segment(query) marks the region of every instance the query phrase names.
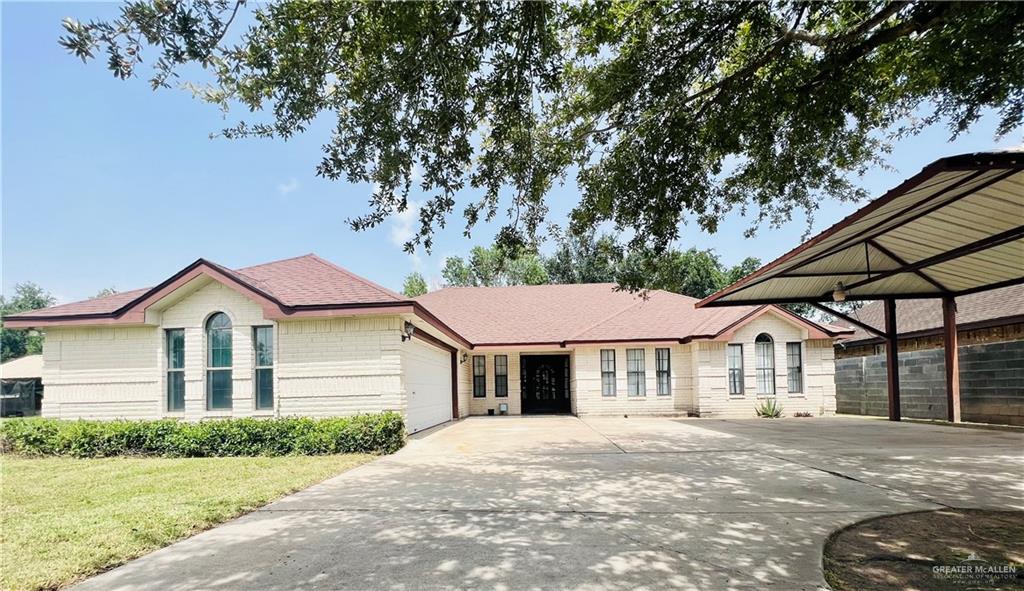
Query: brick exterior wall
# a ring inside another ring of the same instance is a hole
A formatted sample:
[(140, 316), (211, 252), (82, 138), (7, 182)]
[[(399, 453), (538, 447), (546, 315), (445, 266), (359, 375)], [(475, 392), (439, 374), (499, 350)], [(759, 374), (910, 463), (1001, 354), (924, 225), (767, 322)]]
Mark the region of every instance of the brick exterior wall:
[[(199, 279), (146, 311), (147, 326), (55, 328), (47, 331), (44, 347), (44, 415), (65, 418), (144, 418), (177, 417), (196, 420), (211, 417), (296, 415), (325, 416), (389, 410), (406, 411), (406, 385), (401, 337), (403, 324), (416, 318), (396, 315), (377, 315), (273, 321), (264, 319), (261, 307), (247, 297), (215, 281)], [(692, 343), (589, 345), (544, 351), (514, 350), (484, 352), (460, 349), (457, 382), (460, 415), (483, 414), (507, 401), (510, 414), (521, 413), (520, 362), (522, 355), (552, 353), (570, 355), (570, 395), (572, 412), (581, 415), (684, 415), (695, 412), (712, 417), (752, 417), (756, 400), (753, 338), (765, 331), (775, 340), (776, 393), (788, 415), (801, 410), (820, 416), (834, 411), (833, 352), (831, 340), (808, 340), (806, 330), (782, 316), (765, 314), (735, 332), (731, 340), (744, 343), (746, 392), (742, 397), (727, 394), (726, 342), (696, 341)], [(206, 320), (220, 310), (232, 319), (232, 409), (212, 411), (206, 407)], [(274, 326), (274, 408), (256, 410), (254, 400), (254, 372), (253, 331), (254, 326)], [(185, 330), (185, 411), (167, 411), (165, 329)], [(792, 393), (786, 391), (786, 342), (803, 343), (804, 392)], [(645, 365), (645, 396), (628, 396), (627, 349), (643, 348)], [(611, 347), (616, 353), (616, 396), (601, 395), (600, 350)], [(670, 395), (657, 395), (656, 348), (670, 349)], [(486, 355), (487, 395), (483, 398), (472, 398), (472, 355)], [(508, 355), (508, 398), (494, 397), (494, 356)], [(418, 328), (444, 340), (448, 339), (419, 323)]]
[[(574, 363), (575, 389), (574, 412), (579, 415), (684, 415), (692, 409), (692, 377), (690, 345), (671, 344), (657, 345), (618, 345), (576, 347)], [(645, 392), (643, 396), (630, 396), (628, 392), (627, 349), (644, 349), (644, 372)], [(602, 396), (600, 353), (601, 349), (613, 349), (615, 353), (616, 396)], [(657, 388), (655, 348), (668, 348), (670, 352), (670, 395), (658, 395)]]
[[(43, 382), (46, 387), (42, 415), (51, 417), (108, 419), (177, 417), (189, 419), (229, 416), (254, 416), (294, 415), (327, 416), (391, 410), (405, 411), (402, 371), (401, 330), (405, 319), (397, 315), (383, 315), (278, 321), (264, 320), (261, 308), (250, 299), (217, 282), (205, 281), (197, 288), (147, 312), (147, 320), (156, 326), (54, 328), (45, 332)], [(232, 319), (232, 409), (213, 411), (207, 409), (205, 388), (206, 370), (205, 322), (213, 313), (223, 311)], [(253, 326), (274, 326), (274, 409), (256, 411), (253, 395), (254, 354), (252, 340)], [(185, 329), (185, 412), (168, 412), (166, 404), (166, 358), (164, 329)]]
[[(772, 337), (774, 344), (775, 387), (777, 399), (787, 417), (797, 412), (808, 412), (815, 416), (827, 416), (835, 413), (834, 355), (833, 342), (829, 339), (809, 339), (806, 329), (774, 313), (764, 315), (737, 330), (728, 341), (697, 341), (693, 353), (694, 383), (697, 410), (702, 417), (733, 418), (748, 418), (756, 416), (755, 408), (766, 396), (757, 394), (755, 338), (763, 332)], [(728, 394), (727, 344), (743, 344), (744, 389), (742, 395)], [(786, 342), (798, 342), (802, 343), (803, 392), (788, 392)]]
[[(966, 421), (1018, 425), (1024, 425), (1024, 340), (959, 346), (962, 418)], [(901, 412), (905, 417), (944, 420), (946, 416), (945, 366), (943, 350), (933, 348), (905, 352), (901, 350), (899, 357)], [(884, 416), (888, 414), (885, 355), (838, 358), (836, 362), (837, 406), (839, 413)]]
[[(762, 332), (770, 334), (775, 341), (776, 395), (788, 416), (798, 412), (809, 412), (814, 416), (835, 414), (834, 352), (832, 340), (810, 340), (804, 328), (776, 314), (765, 314), (735, 332), (730, 342), (744, 343), (745, 393), (741, 396), (729, 396), (727, 386), (726, 341), (696, 341), (686, 344), (620, 344), (579, 346), (550, 350), (461, 351), (469, 355), (459, 369), (460, 411), (473, 415), (486, 415), (489, 409), (497, 409), (499, 403), (508, 402), (510, 415), (521, 413), (520, 356), (532, 354), (570, 354), (570, 395), (572, 412), (578, 415), (684, 416), (691, 413), (714, 417), (747, 418), (755, 416), (754, 408), (758, 402), (753, 341)], [(644, 348), (645, 374), (645, 396), (629, 396), (626, 349)], [(786, 342), (802, 342), (804, 389), (798, 393), (788, 393)], [(602, 396), (599, 352), (603, 349), (614, 349), (616, 365), (616, 396)], [(655, 348), (670, 348), (671, 395), (658, 396), (657, 391)], [(494, 358), (496, 354), (509, 356), (509, 398), (494, 397)], [(486, 356), (486, 397), (472, 398), (472, 358), (474, 354)]]

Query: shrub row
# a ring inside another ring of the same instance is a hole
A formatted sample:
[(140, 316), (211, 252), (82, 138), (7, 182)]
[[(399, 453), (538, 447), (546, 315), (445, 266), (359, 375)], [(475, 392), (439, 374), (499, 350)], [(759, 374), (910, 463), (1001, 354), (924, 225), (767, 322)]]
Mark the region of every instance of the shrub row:
[(340, 418), (280, 418), (270, 419), (242, 418), (190, 422), (167, 419), (159, 420), (75, 421), (38, 418), (0, 420), (0, 452), (33, 455), (49, 455), (88, 458), (133, 455), (175, 457), (318, 455), (344, 453), (392, 453), (404, 446), (405, 434), (404, 421), (399, 413), (388, 412)]

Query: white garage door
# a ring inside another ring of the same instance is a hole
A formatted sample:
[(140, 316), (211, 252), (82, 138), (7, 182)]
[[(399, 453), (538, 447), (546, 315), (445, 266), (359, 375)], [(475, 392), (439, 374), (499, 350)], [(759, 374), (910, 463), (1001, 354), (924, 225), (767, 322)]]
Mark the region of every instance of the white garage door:
[(410, 434), (450, 420), (452, 416), (451, 361), (450, 352), (415, 339), (405, 342), (405, 379), (407, 399), (407, 428)]

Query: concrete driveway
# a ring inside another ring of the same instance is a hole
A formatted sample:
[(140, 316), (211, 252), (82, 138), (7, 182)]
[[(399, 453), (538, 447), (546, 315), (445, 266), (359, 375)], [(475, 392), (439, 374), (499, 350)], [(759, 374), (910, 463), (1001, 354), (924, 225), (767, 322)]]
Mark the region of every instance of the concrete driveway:
[(950, 506), (1024, 509), (1024, 434), (855, 418), (756, 420), (483, 417), (467, 419), (416, 437), (406, 449), (281, 500), (255, 512), (84, 582), (77, 589), (413, 589), (446, 588), (547, 589), (816, 589), (825, 587), (820, 562), (823, 540), (835, 528), (878, 514)]

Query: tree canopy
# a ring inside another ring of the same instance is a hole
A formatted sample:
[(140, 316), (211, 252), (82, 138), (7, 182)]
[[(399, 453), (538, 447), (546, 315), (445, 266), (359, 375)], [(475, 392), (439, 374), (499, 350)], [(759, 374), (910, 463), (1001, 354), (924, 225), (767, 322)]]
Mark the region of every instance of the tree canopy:
[(102, 289), (89, 299), (96, 299), (110, 296), (119, 293), (117, 289), (113, 287), (108, 287)]
[(408, 274), (404, 281), (402, 292), (403, 295), (410, 298), (419, 296), (428, 293), (428, 288), (427, 283), (423, 275), (418, 272)]
[(946, 125), (953, 137), (970, 128), (987, 108), (996, 111), (1000, 136), (1015, 130), (1024, 118), (1024, 2), (839, 1), (711, 2), (621, 0), (577, 2), (399, 2), (275, 0), (250, 8), (232, 0), (131, 0), (112, 21), (66, 22), (61, 44), (84, 61), (105, 53), (107, 67), (120, 79), (135, 76), (145, 63), (153, 88), (168, 86), (191, 63), (207, 70), (187, 83), (197, 96), (230, 112), (251, 114), (230, 121), (222, 136), (288, 138), (303, 132), (322, 114), (335, 121), (316, 170), (322, 177), (374, 184), (369, 210), (349, 222), (355, 230), (373, 227), (406, 208), (414, 180), (427, 197), (406, 250), (431, 247), (433, 232), (456, 214), (464, 189), (474, 197), (461, 211), (467, 234), (481, 220), (503, 219), (497, 238), (506, 254), (537, 247), (548, 211), (546, 198), (552, 186), (574, 173), (581, 195), (571, 214), (571, 230), (578, 234), (605, 222), (631, 232), (630, 250), (660, 253), (674, 243), (684, 222), (713, 233), (725, 215), (736, 209), (751, 217), (750, 234), (761, 224), (780, 225), (801, 209), (811, 218), (822, 199), (850, 200), (866, 196), (855, 176), (880, 163), (893, 140), (934, 125)]
[[(9, 298), (0, 294), (0, 321), (4, 317), (22, 312), (49, 307), (56, 303), (56, 299), (48, 292), (36, 284), (29, 282), (16, 284), (14, 288), (14, 295)], [(31, 334), (27, 331), (0, 328), (0, 362), (26, 355), (41, 353), (43, 337), (37, 334)]]
[(486, 287), (517, 285), (535, 285), (546, 284), (550, 282), (542, 257), (535, 252), (520, 249), (512, 253), (507, 252), (501, 244), (490, 247), (475, 246), (471, 249), (468, 257), (464, 259), (460, 256), (446, 257), (442, 275), (447, 286)]
[(564, 235), (556, 232), (556, 249), (548, 256), (531, 251), (503, 252), (500, 243), (487, 247), (474, 246), (466, 260), (459, 256), (447, 257), (442, 274), (446, 285), (463, 287), (615, 282), (636, 284), (640, 290), (659, 289), (700, 298), (705, 297), (745, 276), (760, 266), (760, 260), (751, 257), (732, 267), (724, 266), (715, 251), (692, 248), (685, 251), (671, 248), (661, 254), (637, 253), (624, 254), (614, 236), (607, 234)]

